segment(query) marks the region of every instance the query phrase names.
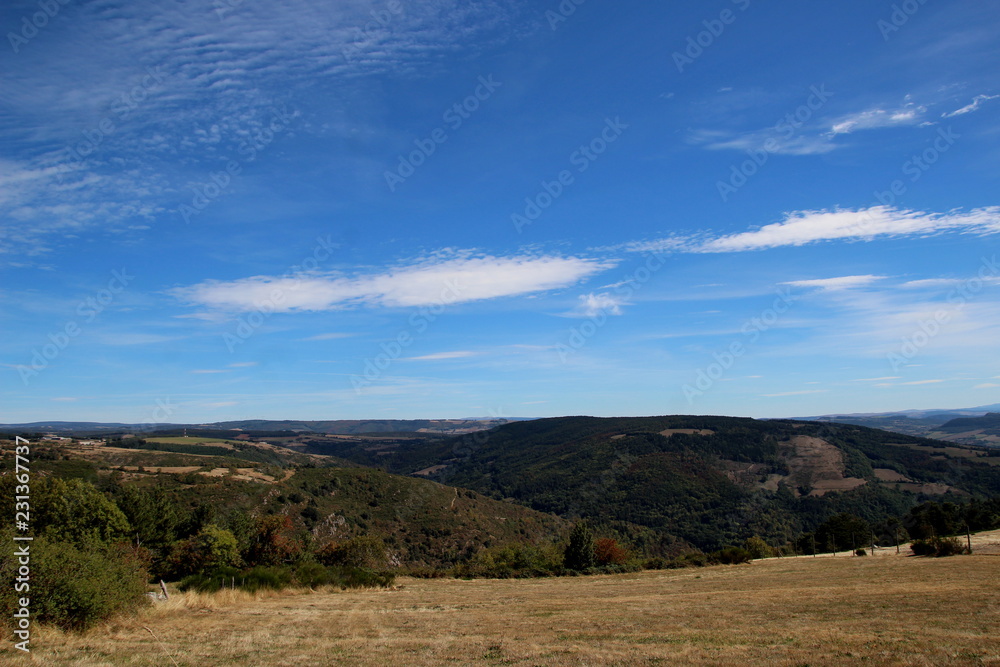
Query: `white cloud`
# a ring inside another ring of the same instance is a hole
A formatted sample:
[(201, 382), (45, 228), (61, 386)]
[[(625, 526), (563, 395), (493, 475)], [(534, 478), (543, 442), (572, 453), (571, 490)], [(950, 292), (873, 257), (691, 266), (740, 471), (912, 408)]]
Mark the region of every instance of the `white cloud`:
[(835, 121), (830, 129), (833, 135), (853, 133), (854, 131), (916, 124), (922, 121), (923, 114), (927, 111), (926, 107), (907, 102), (903, 106), (896, 108), (874, 108), (844, 116)]
[(885, 376), (887, 377), (871, 378), (859, 379), (851, 380), (854, 382), (867, 382), (886, 381), (891, 380), (902, 379), (898, 376)]
[(977, 95), (971, 103), (965, 106), (952, 112), (947, 112), (942, 114), (942, 118), (949, 118), (977, 111), (981, 107), (983, 103), (990, 100), (997, 99), (1000, 95), (994, 95), (990, 96), (986, 95)]
[(735, 150), (743, 152), (764, 150), (768, 153), (790, 155), (815, 155), (828, 153), (839, 147), (826, 136), (813, 136), (799, 133), (788, 138), (787, 133), (773, 128), (733, 136), (717, 131), (702, 131), (692, 133), (689, 141), (696, 144), (703, 144), (708, 150)]
[(911, 386), (931, 384), (935, 384), (945, 382), (941, 379), (931, 379), (929, 380), (924, 380), (899, 383), (899, 386)]
[(869, 240), (879, 237), (926, 236), (947, 232), (971, 233), (984, 235), (1000, 233), (1000, 207), (984, 207), (967, 212), (930, 213), (883, 206), (876, 206), (866, 209), (849, 209), (798, 211), (787, 214), (783, 221), (767, 225), (756, 230), (716, 238), (689, 248), (694, 252), (736, 252), (802, 245), (831, 240)]
[(448, 352), (443, 352), (408, 358), (412, 361), (428, 361), (447, 360), (463, 358), (467, 358), (475, 355), (476, 353), (472, 351), (452, 351)]
[(376, 274), (350, 276), (340, 275), (316, 275), (305, 277), (258, 276), (227, 282), (211, 281), (172, 290), (175, 296), (193, 304), (217, 310), (242, 312), (265, 308), (278, 312), (334, 310), (354, 306), (413, 307), (454, 304), (529, 294), (567, 287), (614, 266), (613, 262), (585, 258), (531, 255), (510, 257), (474, 256), (468, 253), (451, 253), (450, 257), (443, 254)]
[(980, 389), (995, 388), (1000, 387), (1000, 384), (994, 383), (984, 383), (975, 386), (974, 389)]
[(355, 334), (345, 333), (325, 333), (301, 339), (299, 340), (309, 342), (342, 339), (351, 337)]
[(609, 315), (622, 315), (621, 306), (625, 305), (625, 301), (620, 297), (605, 293), (591, 293), (579, 296), (579, 303), (577, 308), (570, 315), (589, 318), (595, 317), (601, 314)]
[(857, 275), (823, 279), (817, 279), (783, 282), (782, 285), (787, 285), (802, 288), (817, 288), (826, 291), (836, 291), (866, 286), (883, 279), (885, 276), (867, 275)]

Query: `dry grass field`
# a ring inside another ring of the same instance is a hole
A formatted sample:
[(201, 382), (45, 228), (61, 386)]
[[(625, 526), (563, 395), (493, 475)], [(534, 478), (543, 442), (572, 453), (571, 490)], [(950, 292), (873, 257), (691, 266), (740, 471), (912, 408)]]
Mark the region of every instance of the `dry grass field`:
[(1000, 665), (1000, 556), (976, 555), (936, 559), (905, 557), (835, 557), (772, 559), (743, 565), (607, 576), (527, 580), (400, 580), (393, 590), (302, 592), (252, 596), (238, 591), (213, 596), (176, 595), (137, 618), (118, 622), (81, 636), (36, 628), (31, 658), (12, 658), (8, 642), (0, 659), (6, 664), (75, 665), (371, 665), (651, 665), (655, 664), (830, 665), (861, 663), (881, 665)]

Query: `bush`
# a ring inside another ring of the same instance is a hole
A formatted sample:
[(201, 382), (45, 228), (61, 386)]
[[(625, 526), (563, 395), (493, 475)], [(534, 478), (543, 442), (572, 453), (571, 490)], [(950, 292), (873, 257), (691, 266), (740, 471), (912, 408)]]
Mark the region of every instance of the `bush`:
[(387, 568), (389, 563), (388, 551), (383, 541), (375, 536), (359, 536), (339, 544), (331, 543), (320, 549), (316, 554), (317, 561), (325, 565), (332, 566), (336, 565), (381, 570)]
[(618, 544), (616, 540), (608, 538), (603, 538), (596, 541), (594, 545), (594, 555), (598, 565), (621, 565), (627, 562), (628, 558), (628, 552)]
[(866, 556), (868, 555), (866, 549), (862, 548), (860, 548), (855, 550), (855, 556)]
[(953, 537), (947, 538), (932, 537), (927, 539), (919, 539), (914, 541), (911, 545), (911, 549), (916, 556), (927, 556), (944, 557), (966, 553), (966, 548), (958, 538)]
[(751, 558), (758, 559), (771, 557), (775, 555), (775, 550), (762, 539), (758, 536), (754, 536), (747, 539), (744, 543), (743, 548), (751, 554)]
[(187, 577), (179, 584), (180, 590), (212, 593), (224, 588), (234, 587), (252, 592), (264, 589), (278, 590), (297, 586), (304, 587), (335, 586), (342, 589), (368, 587), (390, 587), (395, 581), (394, 575), (387, 573), (377, 573), (360, 568), (350, 567), (325, 567), (317, 563), (304, 563), (295, 568), (284, 566), (266, 567), (260, 566), (241, 571), (230, 568), (222, 568), (210, 574), (198, 574)]
[(710, 559), (712, 562), (722, 564), (737, 564), (749, 562), (752, 558), (750, 552), (740, 547), (728, 546), (719, 551), (712, 553)]
[[(149, 602), (145, 595), (147, 588), (147, 563), (133, 550), (122, 544), (110, 545), (92, 542), (79, 547), (70, 543), (53, 541), (37, 536), (30, 546), (31, 570), (30, 591), (14, 593), (13, 585), (4, 587), (0, 595), (0, 613), (8, 620), (13, 614), (17, 598), (29, 597), (35, 621), (55, 625), (65, 630), (83, 631), (115, 616), (133, 612)], [(5, 582), (13, 582), (18, 562), (13, 558), (4, 560), (0, 567)]]
[(513, 544), (500, 547), (492, 547), (479, 552), (469, 562), (456, 566), (453, 572), (456, 577), (473, 578), (481, 577), (488, 578), (519, 578), (549, 576), (564, 573), (559, 554), (552, 548), (541, 548), (531, 545)]
[(173, 545), (171, 552), (163, 566), (165, 576), (169, 578), (179, 578), (188, 575), (207, 575), (223, 568), (234, 568), (242, 566), (237, 539), (229, 530), (223, 529), (213, 524), (208, 524), (192, 537), (178, 542)]

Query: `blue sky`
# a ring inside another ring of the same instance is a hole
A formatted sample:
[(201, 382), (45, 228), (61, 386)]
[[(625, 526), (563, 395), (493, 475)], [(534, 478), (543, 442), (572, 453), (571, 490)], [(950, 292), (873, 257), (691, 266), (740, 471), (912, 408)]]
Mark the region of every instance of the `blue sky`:
[(704, 413), (763, 417), (982, 405), (1000, 401), (1000, 265), (1000, 46), (997, 2), (670, 2), (533, 1), (529, 2), (220, 0), (6, 2), (0, 12), (0, 227), (2, 421), (66, 420), (203, 422), (255, 418), (326, 419)]

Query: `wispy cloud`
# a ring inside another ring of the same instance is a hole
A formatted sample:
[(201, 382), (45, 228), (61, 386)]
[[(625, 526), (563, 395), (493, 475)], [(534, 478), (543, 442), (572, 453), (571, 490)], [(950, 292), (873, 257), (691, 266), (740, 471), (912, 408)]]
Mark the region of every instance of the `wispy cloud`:
[(455, 304), (529, 294), (567, 287), (614, 266), (612, 261), (573, 257), (524, 255), (511, 257), (473, 256), (469, 253), (448, 252), (434, 257), (398, 266), (383, 273), (351, 276), (337, 275), (318, 275), (301, 278), (258, 276), (227, 282), (209, 281), (171, 291), (175, 296), (192, 304), (212, 309), (236, 312), (251, 311), (266, 304), (276, 312), (335, 310), (354, 306), (413, 307)]
[(854, 382), (870, 382), (887, 381), (901, 379), (899, 376), (885, 376), (887, 377), (869, 378), (851, 380)]
[(867, 110), (846, 115), (834, 121), (830, 130), (832, 135), (847, 134), (861, 130), (868, 130), (889, 127), (918, 124), (922, 121), (927, 108), (907, 100), (903, 105), (893, 108), (874, 107)]
[(348, 333), (326, 333), (324, 334), (320, 334), (298, 340), (309, 342), (332, 340), (348, 338), (354, 336), (354, 334)]
[(980, 109), (984, 102), (999, 98), (1000, 95), (994, 95), (990, 96), (986, 95), (977, 95), (970, 104), (951, 112), (942, 113), (942, 118), (949, 118), (974, 112)]
[[(454, 0), (404, 4), (402, 11), (390, 12), (380, 5), (388, 20), (372, 21), (371, 2), (314, 3), (308, 0), (275, 0), (269, 3), (204, 0), (165, 0), (155, 3), (80, 3), (73, 6), (73, 21), (54, 21), (45, 29), (51, 40), (45, 49), (27, 48), (17, 54), (18, 66), (0, 69), (0, 88), (6, 92), (0, 130), (9, 158), (0, 162), (0, 252), (24, 254), (48, 252), (68, 235), (94, 231), (128, 233), (157, 225), (172, 213), (249, 139), (268, 127), (275, 109), (310, 104), (317, 88), (339, 91), (341, 97), (364, 76), (387, 71), (416, 76), (440, 67), (441, 55), (487, 49), (531, 28), (523, 23), (521, 3), (466, 3)], [(322, 98), (324, 124), (299, 122), (289, 131), (321, 136), (356, 131), (361, 122)], [(102, 44), (96, 56), (92, 44)]]
[(797, 134), (790, 136), (785, 132), (772, 128), (738, 134), (732, 134), (719, 131), (695, 131), (689, 137), (689, 142), (700, 145), (709, 150), (733, 150), (742, 151), (765, 150), (769, 153), (800, 156), (825, 154), (837, 149), (837, 144), (833, 143), (828, 136), (816, 134)]
[(787, 214), (783, 221), (767, 225), (756, 230), (720, 237), (694, 246), (691, 250), (697, 252), (736, 252), (802, 245), (833, 240), (870, 240), (881, 237), (928, 236), (948, 232), (979, 234), (1000, 234), (1000, 206), (975, 209), (967, 212), (932, 213), (881, 206), (864, 209), (846, 209), (799, 211)]
[(856, 288), (863, 287), (884, 279), (884, 276), (868, 275), (856, 275), (822, 279), (803, 280), (784, 282), (780, 284), (803, 288), (816, 288), (826, 291), (837, 291)]
[(472, 351), (463, 350), (459, 351), (453, 351), (436, 353), (414, 357), (410, 357), (409, 360), (414, 361), (427, 361), (448, 360), (472, 357), (476, 355), (476, 353)]
[(800, 246), (827, 241), (871, 241), (879, 238), (924, 237), (947, 233), (988, 235), (1000, 233), (1000, 206), (983, 207), (964, 212), (960, 210), (938, 213), (911, 210), (885, 206), (876, 206), (863, 209), (827, 209), (796, 211), (785, 214), (784, 219), (749, 231), (716, 237), (704, 232), (693, 234), (680, 234), (660, 239), (624, 243), (609, 249), (645, 253), (721, 253), (754, 251), (793, 246)]

